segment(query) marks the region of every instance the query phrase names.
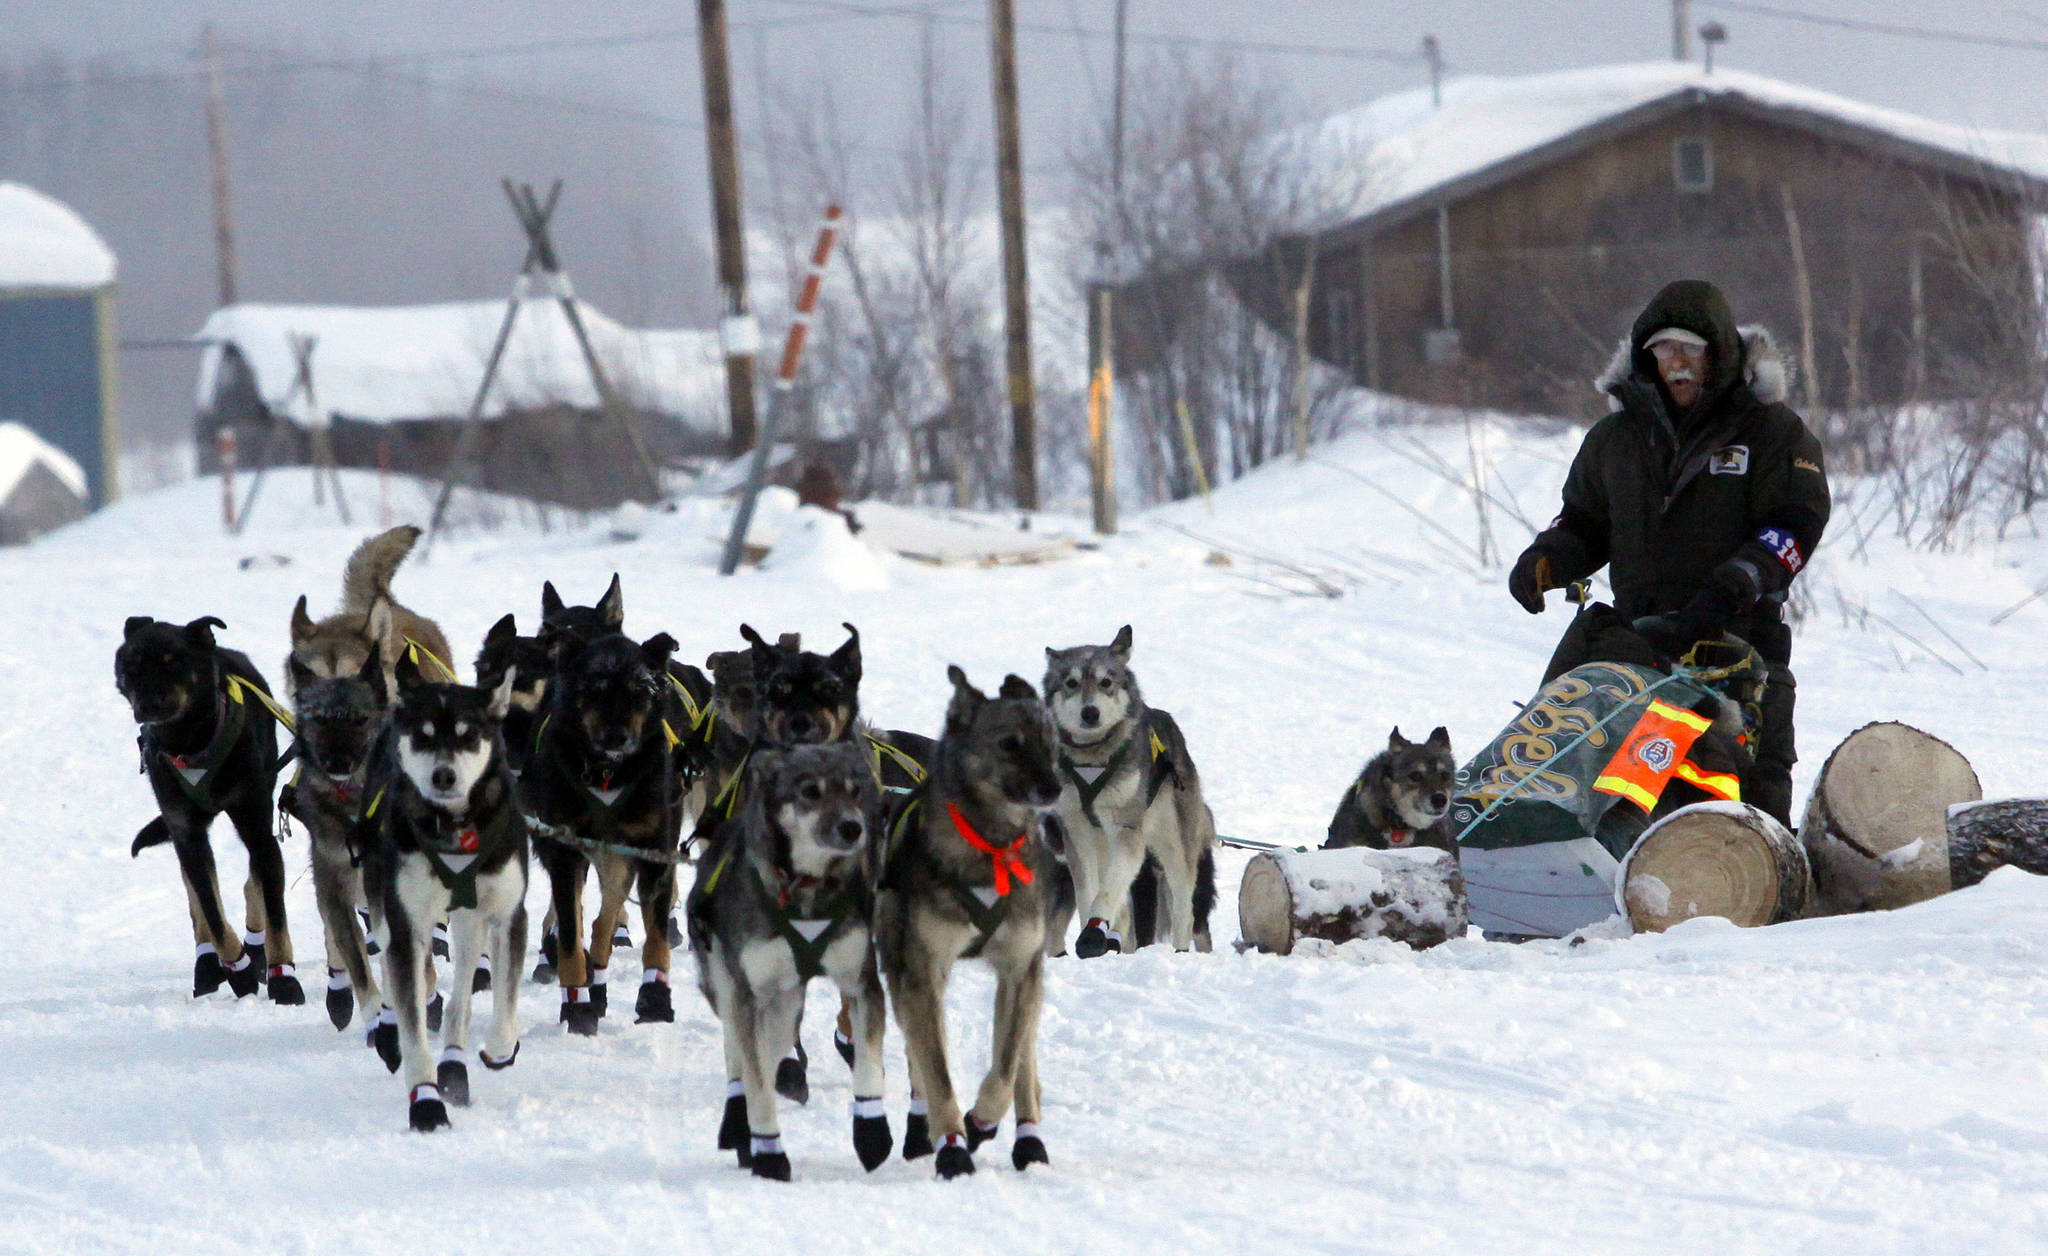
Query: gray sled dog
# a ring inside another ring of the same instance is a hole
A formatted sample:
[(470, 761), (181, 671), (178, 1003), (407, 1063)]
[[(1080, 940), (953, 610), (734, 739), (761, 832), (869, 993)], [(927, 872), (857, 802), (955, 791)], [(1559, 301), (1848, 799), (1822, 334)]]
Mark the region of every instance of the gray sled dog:
[[(1158, 866), (1158, 915), (1176, 950), (1211, 950), (1207, 918), (1214, 901), (1215, 824), (1181, 731), (1168, 712), (1147, 706), (1129, 664), (1134, 634), (1126, 624), (1109, 645), (1046, 650), (1045, 693), (1059, 736), (1060, 814), (1067, 832), (1066, 863), (1073, 873), (1075, 900), (1085, 923), (1073, 949), (1083, 959), (1126, 949), (1133, 884), (1149, 857)], [(1052, 923), (1049, 943), (1054, 953), (1064, 949), (1067, 915), (1063, 910)]]
[(294, 606), (290, 628), (292, 655), (320, 678), (357, 676), (370, 652), (380, 647), (384, 661), (386, 694), (396, 694), (395, 662), (410, 644), (431, 654), (431, 661), (418, 659), (431, 682), (455, 681), (448, 642), (436, 623), (399, 604), (392, 595), (391, 579), (420, 536), (420, 528), (406, 524), (365, 539), (351, 554), (344, 569), (342, 604), (338, 611), (316, 622), (308, 614), (306, 597), (302, 595)]
[(1457, 853), (1449, 819), (1450, 798), (1455, 792), (1456, 768), (1445, 727), (1438, 726), (1422, 744), (1406, 740), (1397, 727), (1392, 730), (1386, 749), (1372, 757), (1344, 796), (1330, 824), (1324, 848), (1363, 846), (1381, 849), (1429, 846)]
[[(972, 1151), (994, 1135), (1014, 1101), (1017, 1123), (1011, 1161), (1018, 1170), (1049, 1161), (1038, 1127), (1041, 1111), (1036, 1041), (1045, 961), (1044, 885), (1052, 865), (1040, 841), (1046, 814), (1059, 800), (1052, 721), (1029, 682), (1009, 675), (993, 700), (971, 685), (959, 667), (948, 668), (954, 692), (926, 780), (895, 814), (875, 912), (876, 945), (909, 1060), (913, 1098), (902, 1150), (906, 1159), (932, 1154), (938, 1136), (937, 1174), (946, 1179), (973, 1172)], [(972, 1111), (962, 1117), (950, 1075), (943, 1002), (951, 969), (962, 958), (978, 958), (995, 969), (996, 983), (990, 1063)]]
[[(503, 751), (501, 725), (510, 703), (510, 679), (494, 691), (425, 682), (409, 655), (397, 664), (398, 700), (391, 713), (380, 776), (387, 782), (369, 806), (377, 824), (365, 870), (366, 885), (383, 903), (385, 982), (396, 1016), (401, 1058), (409, 1091), (409, 1123), (414, 1130), (429, 1131), (448, 1125), (446, 1104), (467, 1105), (470, 1091), (464, 1057), (470, 1021), (471, 987), (481, 952), (521, 955), (525, 945), (529, 847), (527, 830)], [(452, 925), (453, 987), (443, 1019), (443, 1047), (437, 1068), (427, 1045), (427, 996), (431, 989), (430, 936), (434, 923), (445, 915)], [(494, 1019), (478, 1058), (493, 1071), (511, 1066), (518, 1052), (517, 980), (493, 981)]]
[(779, 1064), (796, 1042), (806, 986), (813, 977), (830, 977), (851, 1005), (854, 1037), (852, 1134), (857, 1157), (869, 1172), (886, 1160), (894, 1144), (883, 1105), (882, 1048), (886, 1009), (871, 938), (875, 852), (880, 843), (878, 791), (861, 750), (845, 742), (757, 750), (748, 764), (742, 810), (714, 834), (711, 851), (701, 861), (686, 917), (701, 988), (722, 1023), (729, 1085), (718, 1142), (758, 1177), (788, 1181), (791, 1164), (781, 1145), (775, 1080)]
[(361, 918), (382, 918), (381, 906), (364, 895), (359, 834), (378, 742), (389, 706), (381, 651), (372, 649), (355, 675), (329, 678), (319, 676), (295, 654), (287, 656), (287, 671), (292, 689), (300, 769), (280, 795), (280, 806), (308, 828), (316, 902), (325, 932), (328, 978), (325, 1007), (337, 1032), (347, 1027), (357, 1007), (363, 1008), (372, 1035), (382, 996), (371, 969)]

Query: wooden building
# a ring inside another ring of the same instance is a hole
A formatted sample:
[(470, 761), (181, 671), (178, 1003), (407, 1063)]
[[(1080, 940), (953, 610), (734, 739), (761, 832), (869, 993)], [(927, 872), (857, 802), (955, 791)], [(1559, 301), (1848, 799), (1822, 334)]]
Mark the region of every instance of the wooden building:
[(1588, 411), (1590, 382), (1649, 297), (1668, 280), (1705, 277), (1725, 289), (1740, 321), (1768, 325), (1805, 375), (1794, 402), (1836, 407), (1985, 395), (2015, 382), (2038, 347), (2039, 219), (2048, 202), (2048, 136), (1966, 130), (1747, 73), (1671, 63), (1609, 67), (1511, 79), (1451, 80), (1436, 105), (1427, 90), (1388, 98), (1324, 123), (1307, 152), (1352, 168), (1360, 194), (1329, 226), (1233, 273), (1239, 295), (1282, 335), (1291, 335), (1295, 301), (1276, 276), (1310, 274), (1310, 350), (1363, 385), (1420, 400), (1572, 415)]
[(0, 182), (0, 423), (16, 422), (66, 455), (85, 474), (87, 506), (102, 505), (118, 496), (119, 433), (115, 395), (115, 257), (102, 238), (72, 208), (20, 183)]

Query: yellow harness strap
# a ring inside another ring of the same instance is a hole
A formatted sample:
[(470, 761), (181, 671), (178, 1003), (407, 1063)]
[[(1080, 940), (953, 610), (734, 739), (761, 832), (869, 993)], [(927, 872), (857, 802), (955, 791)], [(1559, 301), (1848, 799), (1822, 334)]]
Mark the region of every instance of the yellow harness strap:
[(680, 680), (672, 674), (668, 674), (668, 678), (677, 695), (684, 705), (690, 721), (690, 730), (695, 731), (705, 721), (710, 710), (709, 706), (701, 707)]
[(872, 734), (866, 734), (866, 740), (876, 753), (875, 766), (875, 774), (879, 776), (879, 757), (885, 754), (906, 771), (914, 782), (922, 783), (926, 775), (924, 767), (906, 752), (897, 747), (878, 738)]
[(708, 897), (715, 892), (717, 884), (732, 857), (732, 848), (728, 847), (712, 870), (706, 879), (700, 891), (701, 896)]
[(274, 701), (264, 690), (241, 677), (230, 674), (226, 678), (227, 693), (236, 704), (245, 704), (244, 691), (254, 695), (260, 704), (289, 731), (296, 732), (295, 720)]
[(380, 788), (367, 805), (363, 813), (363, 818), (367, 820), (375, 817), (385, 791), (383, 787)]
[(416, 666), (420, 664), (422, 657), (431, 662), (447, 679), (450, 683), (460, 683), (459, 678), (454, 670), (430, 650), (411, 637), (407, 635), (404, 639), (412, 660)]

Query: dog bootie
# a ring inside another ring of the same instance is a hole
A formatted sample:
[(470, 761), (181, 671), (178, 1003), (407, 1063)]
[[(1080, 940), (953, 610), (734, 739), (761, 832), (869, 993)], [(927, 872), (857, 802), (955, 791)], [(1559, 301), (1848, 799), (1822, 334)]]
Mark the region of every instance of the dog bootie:
[(593, 1015), (600, 1020), (606, 1015), (608, 1008), (608, 978), (606, 969), (592, 969), (589, 976), (588, 989), (590, 1005), (595, 1009)]
[(555, 933), (551, 931), (543, 933), (539, 949), (539, 957), (532, 975), (532, 980), (537, 984), (553, 984), (557, 979), (558, 942)]
[(779, 1096), (800, 1105), (807, 1105), (809, 1094), (807, 1075), (807, 1056), (800, 1040), (793, 1052), (778, 1063), (775, 1079), (775, 1088)]
[(305, 995), (301, 984), (295, 973), (294, 966), (289, 964), (271, 965), (267, 971), (267, 995), (275, 1004), (291, 1006), (304, 1005)]
[(667, 972), (652, 969), (644, 975), (636, 1000), (635, 1009), (636, 1023), (672, 1023), (675, 1018)]
[(934, 1154), (935, 1148), (930, 1136), (928, 1114), (924, 1099), (913, 1098), (907, 1118), (901, 1156), (907, 1161)]
[(682, 948), (684, 941), (684, 932), (675, 916), (672, 912), (667, 921), (666, 932), (668, 944), (672, 949)]
[(243, 937), (244, 952), (258, 969), (267, 969), (267, 932), (258, 930), (247, 930)]
[(622, 918), (616, 923), (613, 938), (613, 948), (628, 948), (632, 945), (629, 927)]
[(337, 1031), (344, 1030), (352, 1020), (354, 1008), (354, 993), (343, 971), (330, 969), (325, 999), (327, 1012), (331, 1022)]
[(445, 1007), (445, 997), (437, 990), (425, 1008), (425, 1021), (428, 1032), (435, 1033), (440, 1031)]
[(855, 1057), (855, 1048), (852, 1038), (835, 1028), (833, 1036), (833, 1044), (836, 1051), (849, 1068), (854, 1067)]
[(431, 944), (431, 954), (434, 959), (446, 960), (451, 956), (448, 930), (445, 922), (435, 925), (432, 935)]
[(1022, 1172), (1031, 1164), (1043, 1164), (1049, 1166), (1050, 1162), (1045, 1146), (1038, 1133), (1037, 1123), (1019, 1121), (1016, 1128), (1017, 1132), (1012, 1151), (1012, 1162), (1017, 1171)]
[(1094, 958), (1110, 952), (1122, 953), (1122, 936), (1100, 918), (1091, 918), (1076, 939), (1074, 954), (1081, 959)]
[(193, 997), (198, 998), (211, 994), (226, 981), (227, 971), (214, 948), (209, 944), (203, 944), (196, 954), (193, 982)]
[(501, 1059), (494, 1058), (486, 1051), (479, 1049), (479, 1059), (490, 1070), (499, 1071), (509, 1068), (516, 1062), (519, 1052), (520, 1044), (515, 1041), (511, 1054)]
[(364, 933), (366, 955), (373, 957), (380, 954), (381, 948), (373, 931), (370, 915), (365, 911), (358, 909), (357, 913)]
[(429, 1132), (450, 1126), (446, 1108), (437, 1085), (433, 1083), (422, 1083), (411, 1091), (409, 1113), (410, 1128), (417, 1132)]
[(985, 1143), (995, 1137), (1000, 1128), (1000, 1121), (985, 1126), (970, 1111), (965, 1118), (965, 1126), (968, 1150), (971, 1152), (976, 1151)]
[(481, 956), (473, 977), (472, 990), (472, 995), (490, 991), (492, 987), (492, 974), (489, 956)]
[(936, 1169), (938, 1177), (949, 1180), (960, 1176), (971, 1175), (975, 1170), (973, 1159), (963, 1135), (953, 1134), (946, 1137), (937, 1154)]
[(366, 1043), (373, 1049), (390, 1072), (396, 1073), (401, 1061), (400, 1043), (398, 1029), (392, 1009), (387, 1006), (382, 1008), (376, 1021), (366, 1032)]
[(787, 1183), (791, 1178), (791, 1165), (778, 1136), (750, 1135), (751, 1144), (749, 1166), (754, 1176)]
[(888, 1159), (895, 1145), (882, 1098), (857, 1098), (852, 1102), (852, 1138), (857, 1157), (865, 1170), (872, 1172)]
[(749, 1139), (750, 1133), (743, 1084), (736, 1079), (728, 1083), (728, 1093), (717, 1138), (718, 1150), (731, 1150), (737, 1152), (739, 1164), (744, 1168), (750, 1157)]
[(261, 984), (265, 970), (258, 967), (246, 952), (235, 964), (228, 966), (226, 973), (227, 984), (238, 999), (254, 995)]
[(442, 1096), (447, 1103), (457, 1106), (468, 1106), (470, 1099), (469, 1081), (466, 1067), (459, 1048), (449, 1048), (444, 1050), (437, 1072), (437, 1083)]
[(560, 1019), (570, 1033), (585, 1036), (593, 1036), (597, 1033), (599, 1015), (592, 1004), (589, 987), (570, 987), (564, 986)]

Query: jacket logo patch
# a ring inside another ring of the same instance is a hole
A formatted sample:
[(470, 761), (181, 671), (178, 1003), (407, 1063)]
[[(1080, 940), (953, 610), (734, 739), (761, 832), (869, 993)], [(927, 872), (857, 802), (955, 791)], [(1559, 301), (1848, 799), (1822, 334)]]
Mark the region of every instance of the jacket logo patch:
[(1810, 472), (1819, 473), (1821, 469), (1815, 462), (1801, 458), (1794, 458), (1793, 465), (1795, 469), (1805, 470)]
[(1708, 472), (1715, 475), (1741, 475), (1746, 474), (1749, 462), (1749, 447), (1742, 445), (1732, 445), (1713, 451), (1709, 456)]
[(1794, 536), (1787, 530), (1775, 527), (1765, 527), (1758, 532), (1757, 540), (1773, 553), (1790, 574), (1797, 575), (1805, 564), (1805, 558)]

